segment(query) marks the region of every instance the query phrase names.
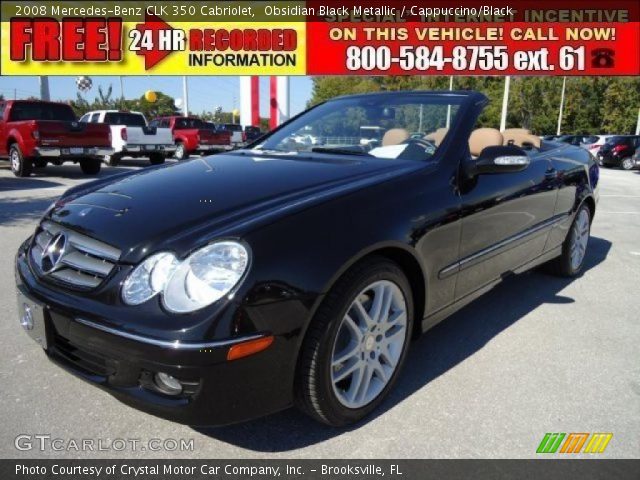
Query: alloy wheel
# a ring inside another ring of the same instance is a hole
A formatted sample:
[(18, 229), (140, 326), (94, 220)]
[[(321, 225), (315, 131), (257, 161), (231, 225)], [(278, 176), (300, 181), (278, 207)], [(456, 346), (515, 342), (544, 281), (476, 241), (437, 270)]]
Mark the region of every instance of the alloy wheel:
[(19, 171), (20, 167), (20, 157), (18, 153), (14, 148), (11, 152), (11, 167), (14, 172), (15, 172)]
[(355, 409), (363, 407), (377, 398), (392, 378), (402, 354), (407, 333), (407, 304), (400, 288), (390, 281), (382, 280), (367, 286), (355, 299), (345, 314), (339, 327), (334, 342), (331, 360), (331, 381), (335, 395), (343, 406)]
[(588, 242), (590, 230), (589, 215), (586, 209), (582, 208), (580, 211), (574, 223), (570, 248), (571, 260), (571, 265), (574, 270), (578, 270), (580, 267), (584, 259)]
[(626, 170), (631, 170), (633, 167), (633, 162), (631, 158), (626, 158), (622, 160), (622, 168)]

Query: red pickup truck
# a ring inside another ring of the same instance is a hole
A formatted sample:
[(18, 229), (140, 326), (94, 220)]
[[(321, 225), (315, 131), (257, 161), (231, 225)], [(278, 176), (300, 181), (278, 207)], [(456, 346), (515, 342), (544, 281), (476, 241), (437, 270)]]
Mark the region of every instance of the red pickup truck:
[(181, 116), (167, 116), (154, 119), (149, 125), (161, 128), (170, 128), (172, 132), (176, 148), (174, 155), (179, 161), (188, 158), (191, 153), (217, 153), (223, 151), (227, 151), (232, 149), (231, 136), (230, 132), (215, 132), (207, 128), (204, 122), (198, 118)]
[(34, 167), (45, 167), (48, 162), (59, 165), (66, 161), (79, 162), (84, 174), (95, 175), (100, 171), (102, 158), (113, 153), (110, 129), (108, 125), (79, 123), (70, 105), (51, 102), (24, 100), (0, 101), (0, 158), (8, 158), (13, 172), (17, 177), (28, 177)]

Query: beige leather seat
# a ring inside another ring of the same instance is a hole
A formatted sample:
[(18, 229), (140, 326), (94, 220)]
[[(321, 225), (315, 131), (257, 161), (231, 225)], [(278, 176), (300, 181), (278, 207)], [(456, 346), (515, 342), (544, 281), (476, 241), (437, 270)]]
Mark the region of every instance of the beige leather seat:
[(503, 136), (499, 130), (491, 128), (478, 128), (471, 133), (469, 140), (469, 144), (470, 152), (473, 157), (478, 157), (484, 148), (491, 146), (503, 146)]
[(540, 148), (541, 142), (540, 138), (534, 135), (524, 133), (516, 132), (505, 130), (503, 133), (503, 139), (504, 145), (515, 145), (521, 147), (531, 147)]
[(434, 146), (439, 146), (448, 132), (448, 128), (442, 127), (443, 128), (439, 128), (433, 132), (430, 133), (425, 136), (424, 139), (432, 142), (436, 145)]
[(384, 135), (382, 141), (382, 146), (398, 145), (410, 138), (410, 134), (406, 129), (398, 128), (394, 128), (388, 130)]
[(531, 134), (531, 132), (529, 129), (521, 128), (508, 128), (510, 129), (506, 129), (502, 132), (503, 134), (510, 133)]

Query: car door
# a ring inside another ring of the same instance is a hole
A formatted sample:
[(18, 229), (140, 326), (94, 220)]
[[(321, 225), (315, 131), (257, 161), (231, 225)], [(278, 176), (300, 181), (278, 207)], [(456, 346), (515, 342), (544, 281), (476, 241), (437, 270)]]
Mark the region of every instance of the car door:
[(459, 260), (455, 296), (459, 299), (497, 280), (504, 274), (515, 269), (542, 254), (553, 215), (557, 194), (555, 179), (556, 173), (550, 160), (545, 155), (533, 150), (528, 152), (530, 163), (527, 168), (520, 172), (479, 175), (471, 180), (461, 180), (460, 190), (462, 201), (462, 225)]

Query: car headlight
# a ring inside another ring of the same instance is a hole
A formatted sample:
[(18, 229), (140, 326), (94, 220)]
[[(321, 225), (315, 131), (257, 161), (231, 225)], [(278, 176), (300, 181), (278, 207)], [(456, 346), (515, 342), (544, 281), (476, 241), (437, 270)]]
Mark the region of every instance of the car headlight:
[(123, 286), (123, 300), (129, 305), (137, 305), (150, 299), (158, 293), (162, 293), (164, 307), (175, 313), (185, 313), (195, 311), (213, 303), (229, 293), (241, 280), (249, 265), (249, 254), (245, 246), (235, 241), (221, 241), (209, 245), (198, 250), (181, 262), (169, 253), (161, 253), (151, 256), (142, 263), (128, 276)]
[(124, 282), (122, 292), (123, 300), (130, 305), (138, 305), (145, 302), (163, 290), (173, 272), (178, 264), (178, 261), (172, 253), (163, 252), (151, 256), (137, 266)]

